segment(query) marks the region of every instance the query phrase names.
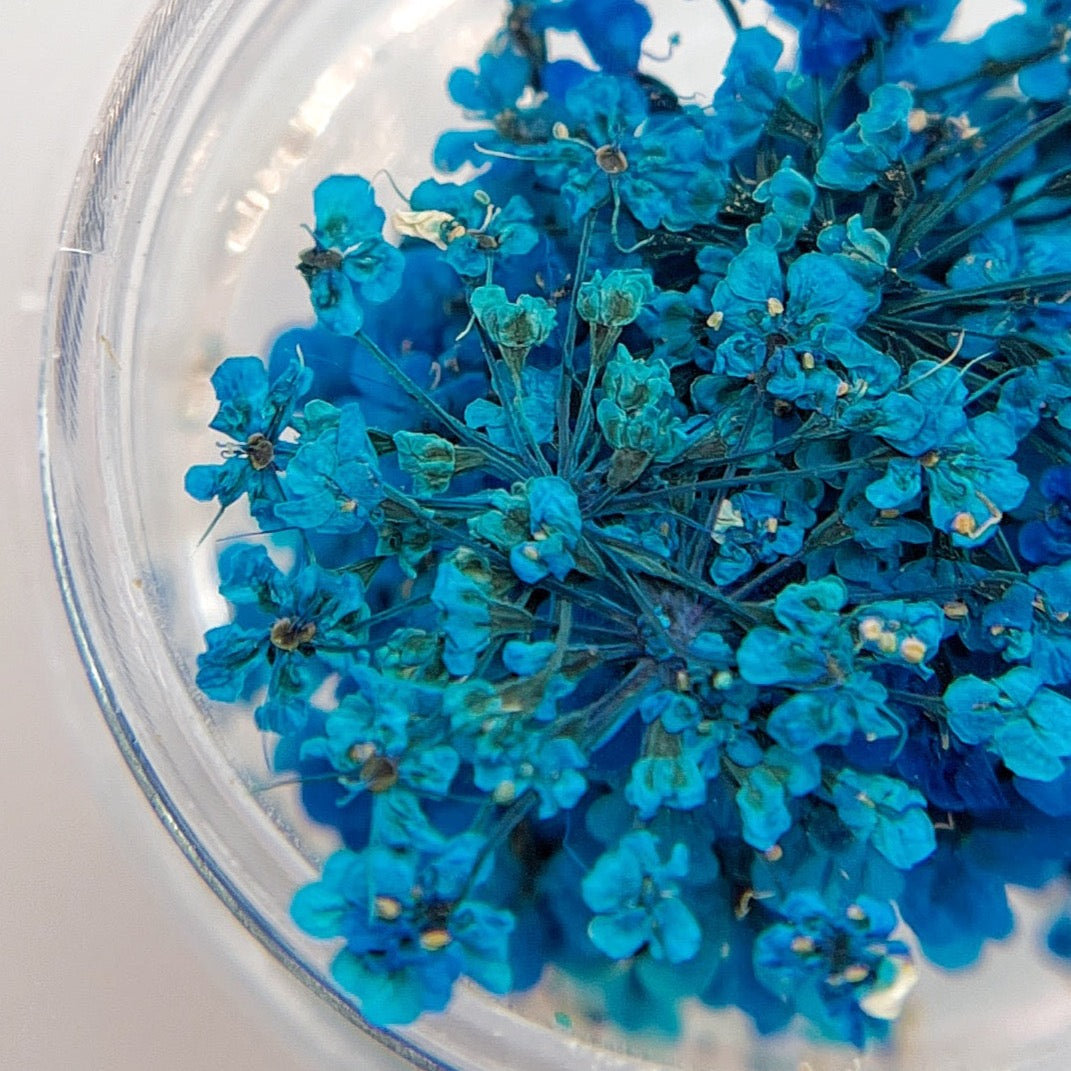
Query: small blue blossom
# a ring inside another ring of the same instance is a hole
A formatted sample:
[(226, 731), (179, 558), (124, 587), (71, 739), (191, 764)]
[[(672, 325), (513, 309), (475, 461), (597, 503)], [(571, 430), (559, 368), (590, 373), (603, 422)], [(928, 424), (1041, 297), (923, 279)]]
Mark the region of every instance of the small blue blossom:
[(306, 408), (296, 451), (287, 471), (286, 486), (287, 500), (275, 506), (275, 515), (285, 523), (320, 532), (355, 532), (376, 519), (383, 496), (378, 457), (370, 441), (360, 406), (351, 402), (340, 409), (321, 401), (312, 401)]
[(290, 912), (301, 927), (316, 937), (344, 937), (345, 945), (331, 966), (337, 981), (358, 998), (362, 1015), (377, 1026), (413, 1022), (424, 1010), (442, 1010), (448, 1002), (455, 981), (464, 973), (493, 991), (502, 992), (510, 987), (507, 948), (514, 921), (512, 914), (477, 899), (461, 898), (483, 842), (477, 837), (465, 834), (443, 849), (441, 855), (421, 856), (373, 846), (360, 853), (340, 851), (328, 860), (319, 882), (298, 891)]
[(811, 181), (795, 169), (791, 157), (786, 157), (775, 174), (758, 185), (753, 194), (754, 199), (759, 203), (767, 206), (766, 212), (779, 223), (781, 235), (778, 244), (779, 250), (793, 247), (799, 234), (810, 220), (816, 197), (816, 191)]
[(983, 744), (999, 755), (1008, 768), (1022, 777), (1040, 781), (1050, 781), (1064, 773), (1060, 758), (1071, 754), (1071, 700), (1044, 686), (1040, 675), (1027, 667), (1016, 667), (994, 681), (986, 681), (972, 675), (963, 676), (948, 686), (944, 695), (950, 730), (967, 744)]
[(717, 285), (712, 298), (712, 321), (719, 339), (712, 370), (733, 377), (754, 378), (764, 373), (770, 393), (800, 405), (831, 413), (839, 398), (863, 382), (872, 396), (887, 392), (900, 372), (896, 363), (854, 334), (868, 313), (872, 300), (831, 255), (807, 253), (794, 260), (783, 274), (777, 248), (781, 232), (776, 220), (768, 219), (766, 225), (749, 228), (747, 247), (730, 262), (724, 280)]
[(525, 488), (528, 504), (529, 528), (530, 538), (510, 548), (510, 564), (519, 578), (527, 583), (536, 583), (549, 574), (563, 581), (576, 564), (573, 554), (580, 536), (582, 521), (575, 492), (566, 482), (556, 477), (541, 477), (530, 481)]
[(351, 335), (360, 330), (364, 317), (360, 301), (384, 302), (394, 294), (401, 282), (403, 263), (402, 255), (381, 237), (386, 215), (376, 204), (370, 184), (360, 176), (334, 175), (320, 182), (314, 191), (315, 228), (312, 233), (316, 246), (303, 254), (299, 268), (309, 284), (312, 303), (320, 323), (336, 334)]
[(795, 554), (802, 547), (806, 530), (815, 520), (814, 510), (806, 503), (792, 499), (787, 502), (774, 494), (756, 491), (746, 491), (724, 500), (712, 530), (713, 541), (718, 547), (718, 552), (710, 568), (710, 576), (718, 585), (725, 585), (748, 574), (757, 562), (774, 562), (780, 557)]
[(292, 362), (275, 380), (270, 380), (262, 361), (255, 357), (232, 357), (223, 362), (212, 375), (212, 382), (220, 407), (209, 426), (235, 440), (235, 447), (225, 447), (225, 458), (221, 465), (194, 465), (186, 473), (185, 488), (191, 496), (201, 501), (217, 500), (223, 510), (246, 494), (253, 517), (271, 515), (273, 507), (285, 497), (279, 476), (293, 452), (293, 444), (279, 439), (292, 422), (296, 405), (311, 383), (313, 373), (298, 361)]
[(494, 758), (488, 757), (476, 765), (476, 785), (494, 793), (496, 800), (507, 804), (531, 789), (538, 799), (537, 816), (544, 819), (575, 806), (586, 791), (587, 781), (581, 772), (588, 764), (575, 741), (567, 737), (548, 738), (542, 735), (533, 739), (530, 727), (514, 738), (499, 734), (494, 741), (498, 753)]
[(908, 116), (912, 106), (912, 96), (908, 90), (898, 85), (882, 85), (871, 93), (869, 106), (847, 130), (831, 139), (818, 162), (816, 169), (816, 183), (831, 189), (861, 191), (872, 185), (880, 175), (896, 163), (909, 141)]
[(886, 278), (891, 247), (889, 240), (878, 230), (865, 226), (862, 216), (856, 214), (849, 217), (845, 223), (826, 226), (819, 232), (817, 242), (819, 251), (832, 256), (853, 280), (873, 295), (872, 303), (875, 307), (880, 303), (881, 285)]
[(793, 824), (793, 817), (789, 807), (790, 798), (807, 796), (817, 788), (821, 780), (821, 765), (817, 756), (810, 752), (797, 754), (775, 745), (764, 753), (760, 764), (742, 772), (742, 783), (734, 798), (742, 820), (744, 841), (762, 852), (772, 849)]
[(539, 27), (577, 31), (596, 63), (605, 71), (625, 74), (633, 72), (639, 65), (642, 43), (652, 26), (652, 19), (647, 7), (635, 0), (536, 0), (533, 20)]
[(699, 763), (714, 742), (708, 737), (693, 737), (688, 741), (674, 735), (664, 743), (662, 750), (668, 753), (640, 758), (633, 765), (630, 779), (625, 789), (625, 798), (637, 811), (641, 819), (650, 820), (663, 806), (686, 811), (699, 807), (707, 799), (707, 782)]
[(1050, 504), (1042, 518), (1031, 520), (1024, 524), (1019, 534), (1019, 548), (1023, 556), (1030, 562), (1045, 564), (1058, 564), (1071, 558), (1071, 465), (1049, 467), (1042, 475), (1039, 485), (1040, 492)]
[(663, 863), (658, 852), (658, 838), (644, 830), (623, 835), (616, 848), (601, 855), (582, 882), (584, 902), (595, 914), (588, 927), (588, 935), (599, 950), (614, 959), (625, 959), (646, 947), (654, 958), (680, 963), (691, 959), (698, 952), (701, 936), (699, 925), (690, 910), (681, 900), (676, 879), (685, 878), (688, 872), (688, 852), (683, 844), (674, 844), (668, 859)]
[(577, 306), (578, 314), (590, 323), (606, 327), (624, 327), (635, 320), (643, 307), (654, 295), (655, 289), (649, 271), (635, 269), (614, 269), (604, 278), (601, 272), (596, 272), (591, 279), (581, 284), (578, 291)]
[(777, 910), (782, 919), (759, 933), (754, 948), (754, 962), (757, 979), (784, 1000), (822, 1024), (831, 1036), (862, 1045), (868, 1036), (882, 1036), (885, 1020), (894, 1018), (915, 977), (907, 947), (902, 941), (889, 939), (897, 920), (891, 905), (865, 896), (837, 911), (813, 890), (799, 890), (789, 895)]
[(454, 676), (467, 676), (475, 667), (477, 657), (491, 642), (492, 608), (493, 599), (489, 569), (486, 562), (473, 553), (458, 552), (453, 559), (444, 559), (438, 567), (431, 600), (440, 612), (445, 642), (443, 662)]
[(936, 843), (933, 825), (926, 812), (926, 799), (918, 792), (897, 779), (878, 774), (865, 774), (846, 768), (838, 774), (832, 793), (833, 802), (842, 821), (860, 840), (869, 840), (882, 855), (899, 868), (908, 869), (933, 853)]
[(503, 288), (496, 285), (484, 285), (473, 291), (470, 301), (474, 315), (493, 341), (498, 345), (507, 364), (515, 375), (519, 375), (521, 366), (529, 351), (547, 340), (556, 323), (555, 309), (545, 299), (522, 293), (514, 303), (509, 301)]
[(723, 78), (714, 95), (715, 121), (709, 128), (709, 138), (726, 157), (732, 156), (756, 143), (785, 91), (788, 73), (776, 70), (784, 45), (778, 38), (762, 27), (748, 27), (737, 33), (723, 74)]
[(573, 220), (579, 220), (612, 198), (623, 206), (645, 227), (653, 229), (664, 225), (678, 231), (693, 225), (724, 196), (727, 176), (724, 164), (709, 152), (699, 125), (684, 115), (648, 114), (648, 101), (633, 80), (599, 73), (576, 86), (566, 95), (566, 119), (551, 142), (530, 151), (537, 163), (537, 173), (560, 185), (571, 206)]
[(410, 735), (410, 713), (399, 702), (402, 696), (413, 702), (411, 690), (393, 681), (390, 688), (377, 688), (368, 695), (359, 692), (345, 697), (325, 719), (323, 737), (310, 736), (301, 744), (301, 758), (324, 758), (338, 773), (343, 792), (337, 803), (344, 805), (363, 792), (378, 794), (396, 791), (407, 791), (434, 798), (446, 795), (458, 770), (459, 758), (452, 746), (425, 741)]
[(673, 394), (668, 368), (661, 362), (634, 358), (623, 345), (619, 345), (607, 365), (603, 381), (604, 397), (599, 401), (596, 412), (599, 425), (611, 448), (636, 450), (660, 460), (668, 460), (681, 450), (685, 443), (683, 423), (670, 405)]
[(363, 584), (355, 574), (330, 572), (310, 563), (284, 576), (260, 545), (236, 544), (225, 549), (219, 559), (220, 593), (239, 609), (239, 616), (230, 624), (211, 629), (206, 635), (206, 649), (198, 658), (197, 684), (210, 698), (233, 702), (262, 684), (267, 684), (267, 696), (255, 713), (261, 729), (282, 733), (301, 729), (305, 718), (305, 704), (330, 670), (347, 664), (350, 649), (362, 641), (362, 622), (368, 615)]
[(492, 205), (488, 195), (473, 182), (462, 186), (427, 180), (414, 189), (410, 201), (410, 211), (394, 213), (393, 224), (400, 233), (430, 241), (444, 252), (444, 260), (462, 276), (484, 277), (492, 261), (522, 256), (532, 251), (539, 241), (539, 233), (532, 224), (533, 211), (523, 197), (514, 196), (502, 207)]

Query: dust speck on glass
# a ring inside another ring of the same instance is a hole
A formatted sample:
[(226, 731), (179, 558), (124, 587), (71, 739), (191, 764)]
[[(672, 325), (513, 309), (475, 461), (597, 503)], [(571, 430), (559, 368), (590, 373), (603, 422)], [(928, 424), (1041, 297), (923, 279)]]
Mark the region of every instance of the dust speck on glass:
[[(722, 4), (738, 34), (726, 66), (697, 94), (661, 80), (649, 10), (636, 0), (517, 0), (492, 41), (448, 79), (462, 122), (437, 141), (434, 170), (389, 217), (378, 202), (386, 176), (329, 175), (311, 192), (308, 248), (294, 251), (316, 323), (282, 337), (269, 358), (230, 357), (214, 372), (222, 461), (189, 470), (187, 492), (222, 511), (243, 502), (262, 533), (219, 554), (220, 589), (234, 613), (206, 634), (197, 683), (211, 699), (248, 704), (273, 743), (275, 768), (300, 780), (308, 816), (337, 830), (342, 846), (291, 907), (300, 927), (339, 946), (332, 971), (373, 1024), (401, 1024), (446, 1006), (461, 975), (499, 994), (531, 988), (550, 964), (572, 977), (591, 1008), (628, 1028), (674, 1032), (682, 999), (740, 1008), (766, 1033), (801, 1015), (825, 1036), (860, 1046), (888, 1036), (912, 992), (915, 952), (947, 968), (964, 966), (1013, 929), (1006, 882), (1039, 887), (1065, 869), (1071, 848), (1071, 233), (1070, 3), (1035, 0), (970, 43), (947, 39), (951, 0), (772, 1), (799, 46), (786, 63), (781, 39)], [(1071, 955), (1071, 918), (1052, 926), (1052, 954)], [(584, 45), (565, 59), (547, 45), (565, 33)]]

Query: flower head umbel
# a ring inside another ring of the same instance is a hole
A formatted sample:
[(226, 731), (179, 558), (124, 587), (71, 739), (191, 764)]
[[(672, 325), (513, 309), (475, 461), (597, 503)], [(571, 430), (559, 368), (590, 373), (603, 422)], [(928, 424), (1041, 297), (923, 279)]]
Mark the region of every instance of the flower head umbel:
[(342, 940), (334, 978), (375, 1024), (401, 1023), (445, 1006), (463, 974), (496, 992), (533, 985), (547, 967), (582, 980), (584, 1001), (599, 1020), (674, 1033), (681, 1001), (739, 1007), (766, 1033), (802, 1015), (826, 1037), (861, 1047), (888, 1034), (915, 978), (900, 917), (935, 963), (960, 968), (1014, 929), (1007, 882), (1034, 888), (1071, 868), (1071, 199), (1066, 4), (1039, 0), (968, 43), (949, 38), (950, 0), (774, 0), (773, 10), (799, 31), (794, 49), (757, 26), (738, 31), (720, 84), (676, 85), (687, 65), (659, 64), (651, 11), (639, 0), (514, 0), (484, 52), (448, 79), (468, 126), (441, 136), (434, 157), (444, 171), (477, 164), (464, 181), (425, 180), (389, 207), (398, 246), (383, 239), (384, 215), (366, 178), (335, 174), (315, 188), (315, 246), (300, 257), (320, 324), (280, 338), (268, 374), (255, 358), (231, 358), (214, 375), (226, 461), (190, 470), (189, 492), (225, 506), (246, 494), (262, 541), (224, 548), (219, 578), (234, 619), (208, 631), (197, 682), (212, 699), (249, 703), (260, 728), (277, 733), (274, 765), (344, 848), (294, 901), (294, 919), (313, 935)]

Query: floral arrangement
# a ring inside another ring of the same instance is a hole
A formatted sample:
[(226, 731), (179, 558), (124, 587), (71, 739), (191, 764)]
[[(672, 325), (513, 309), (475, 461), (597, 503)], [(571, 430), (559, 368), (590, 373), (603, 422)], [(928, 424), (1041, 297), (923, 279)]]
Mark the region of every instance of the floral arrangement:
[[(549, 963), (572, 975), (593, 1012), (634, 1028), (674, 1031), (681, 998), (743, 1009), (767, 1032), (802, 1014), (827, 1036), (860, 1045), (887, 1034), (915, 978), (903, 921), (929, 959), (961, 967), (1013, 928), (1005, 884), (1040, 885), (1062, 871), (1071, 789), (1071, 237), (1070, 3), (1038, 0), (969, 43), (945, 40), (952, 0), (772, 1), (773, 11), (799, 32), (795, 66), (783, 64), (782, 40), (721, 5), (737, 36), (721, 78), (711, 70), (708, 97), (682, 97), (642, 52), (652, 16), (639, 0), (514, 0), (475, 68), (454, 71), (448, 90), (469, 121), (437, 142), (435, 168), (466, 181), (422, 181), (388, 220), (367, 178), (334, 174), (315, 187), (313, 245), (299, 255), (318, 325), (282, 334), (269, 358), (230, 357), (212, 377), (220, 408), (210, 427), (233, 440), (220, 463), (191, 468), (186, 490), (223, 510), (244, 498), (264, 537), (224, 548), (218, 574), (234, 619), (208, 632), (196, 682), (212, 700), (254, 702), (258, 728), (277, 737), (274, 766), (301, 781), (305, 808), (345, 845), (292, 903), (295, 921), (315, 937), (341, 939), (333, 973), (373, 1024), (403, 1023), (446, 1006), (461, 975), (499, 994), (533, 986)], [(562, 34), (584, 45), (582, 61), (554, 56)]]

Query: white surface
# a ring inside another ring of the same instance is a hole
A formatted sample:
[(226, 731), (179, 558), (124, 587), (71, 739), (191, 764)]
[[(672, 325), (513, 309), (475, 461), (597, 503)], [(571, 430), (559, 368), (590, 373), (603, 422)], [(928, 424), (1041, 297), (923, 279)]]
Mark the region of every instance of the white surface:
[(36, 454), (36, 414), (42, 313), (51, 258), (79, 156), (122, 54), (151, 3), (147, 0), (2, 0), (5, 62), (0, 68), (4, 157), (5, 254), (0, 263), (0, 399), (5, 419), (6, 462), (0, 475), (0, 529), (4, 556), (0, 571), (0, 667), (3, 675), (3, 740), (0, 746), (0, 1068), (22, 1071), (201, 1071), (307, 1071), (354, 1065), (373, 1071), (383, 1061), (353, 1051), (353, 1040), (329, 1018), (316, 1029), (330, 1053), (312, 1054), (296, 1023), (317, 1015), (317, 1008), (240, 927), (195, 875), (147, 806), (107, 732), (77, 658), (54, 581), (43, 523)]

